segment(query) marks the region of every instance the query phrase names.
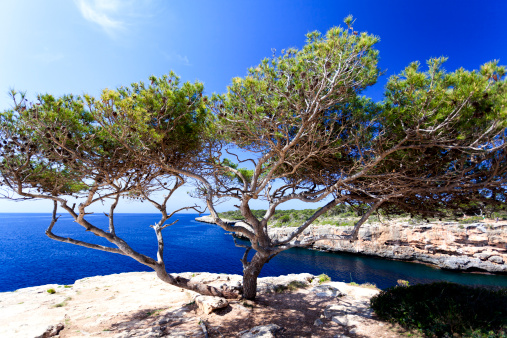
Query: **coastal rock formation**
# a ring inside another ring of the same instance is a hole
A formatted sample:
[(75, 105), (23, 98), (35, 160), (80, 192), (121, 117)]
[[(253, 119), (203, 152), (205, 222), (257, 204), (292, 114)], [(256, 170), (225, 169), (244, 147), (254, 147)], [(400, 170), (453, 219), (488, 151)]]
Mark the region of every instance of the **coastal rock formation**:
[[(355, 332), (363, 337), (381, 337), (387, 325), (373, 315), (369, 309), (369, 299), (380, 291), (367, 287), (355, 286), (340, 282), (331, 282), (324, 285), (329, 290), (339, 290), (343, 295), (338, 298), (333, 295), (317, 295), (314, 289), (306, 288), (317, 278), (310, 274), (296, 274), (284, 276), (259, 278), (260, 290), (257, 301), (231, 300), (225, 308), (206, 313), (193, 302), (199, 294), (170, 285), (157, 278), (155, 272), (132, 272), (113, 275), (92, 277), (79, 280), (72, 285), (44, 285), (0, 293), (0, 337), (32, 338), (36, 336), (81, 337), (95, 336), (117, 338), (140, 337), (206, 337), (208, 333), (210, 337), (285, 337), (306, 336), (321, 337), (350, 336)], [(187, 272), (180, 275), (208, 281), (207, 285), (223, 283), (233, 285), (242, 279), (240, 275)], [(406, 337), (405, 331), (396, 326), (394, 331), (389, 331), (389, 337)], [(286, 286), (293, 284), (299, 288), (282, 288), (271, 294), (269, 285)], [(48, 289), (55, 289), (56, 293), (48, 293)]]
[[(460, 224), (456, 222), (441, 222), (418, 224), (411, 224), (407, 221), (396, 221), (388, 224), (374, 223), (363, 224), (359, 232), (359, 237), (357, 241), (351, 241), (346, 238), (352, 231), (352, 226), (314, 225), (307, 228), (296, 240), (303, 241), (311, 237), (317, 238), (321, 237), (342, 238), (346, 239), (326, 239), (316, 241), (310, 248), (322, 251), (355, 253), (399, 260), (420, 262), (437, 266), (444, 269), (467, 271), (481, 271), (495, 273), (507, 273), (507, 221), (501, 221), (497, 222), (487, 220), (483, 222), (470, 224)], [(269, 228), (270, 237), (277, 240), (283, 239), (296, 229), (288, 227), (284, 228)], [(243, 226), (247, 225), (241, 222)]]

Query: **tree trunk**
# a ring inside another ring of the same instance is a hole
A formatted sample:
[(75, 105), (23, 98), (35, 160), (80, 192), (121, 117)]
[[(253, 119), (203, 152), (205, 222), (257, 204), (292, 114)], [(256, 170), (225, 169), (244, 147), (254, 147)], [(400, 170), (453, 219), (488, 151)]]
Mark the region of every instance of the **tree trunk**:
[(174, 277), (167, 273), (163, 265), (158, 265), (154, 267), (154, 269), (158, 278), (167, 283), (172, 285), (197, 292), (203, 295), (223, 297), (229, 299), (237, 299), (240, 295), (240, 291), (224, 285), (221, 289), (201, 283), (197, 283), (193, 282), (189, 279), (177, 276), (178, 277)]
[(249, 300), (253, 300), (256, 298), (257, 286), (257, 280), (260, 273), (264, 264), (268, 261), (268, 257), (256, 252), (251, 261), (247, 263), (243, 270), (243, 297)]

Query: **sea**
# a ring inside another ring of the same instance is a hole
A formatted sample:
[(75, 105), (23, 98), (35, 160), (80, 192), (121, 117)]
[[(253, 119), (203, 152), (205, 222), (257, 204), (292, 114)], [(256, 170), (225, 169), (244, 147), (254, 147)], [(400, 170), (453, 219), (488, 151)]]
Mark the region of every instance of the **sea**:
[[(51, 221), (51, 214), (23, 213), (0, 213), (0, 292), (12, 291), (27, 287), (48, 284), (71, 284), (84, 277), (139, 271), (151, 271), (151, 269), (126, 256), (95, 250), (53, 240), (44, 234)], [(362, 283), (371, 283), (382, 289), (397, 285), (398, 279), (407, 280), (411, 284), (447, 281), (470, 285), (488, 285), (507, 287), (507, 275), (494, 275), (448, 271), (416, 263), (403, 262), (345, 253), (329, 253), (299, 248), (282, 252), (263, 267), (260, 277), (285, 275), (295, 273), (327, 274), (334, 281)], [(241, 258), (245, 249), (236, 246), (230, 233), (215, 225), (195, 221), (196, 214), (178, 214), (170, 220), (179, 222), (163, 230), (165, 245), (164, 255), (167, 271), (171, 273), (188, 272), (205, 272), (235, 274), (242, 274)], [(156, 214), (137, 214), (115, 214), (116, 233), (130, 244), (133, 249), (155, 258), (157, 247), (155, 232), (150, 226), (158, 222), (160, 216)], [(73, 221), (69, 215), (62, 214), (52, 231), (58, 235), (105, 245), (111, 245), (107, 241), (90, 233)], [(108, 228), (108, 217), (99, 213), (86, 216), (91, 223), (103, 229)]]

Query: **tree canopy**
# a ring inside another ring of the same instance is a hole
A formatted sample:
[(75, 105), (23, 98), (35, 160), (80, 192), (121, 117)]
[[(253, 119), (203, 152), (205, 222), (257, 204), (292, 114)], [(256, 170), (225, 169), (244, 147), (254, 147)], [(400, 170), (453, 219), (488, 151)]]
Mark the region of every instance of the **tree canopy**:
[[(46, 232), (49, 237), (56, 240), (103, 251), (125, 255), (155, 270), (158, 277), (166, 282), (206, 294), (233, 297), (238, 295), (238, 290), (226, 289), (221, 290), (181, 278), (177, 279), (167, 273), (164, 260), (164, 241), (162, 231), (178, 221), (168, 222), (176, 212), (190, 209), (201, 211), (196, 205), (168, 211), (168, 202), (174, 192), (186, 182), (186, 177), (173, 172), (168, 172), (145, 161), (143, 156), (154, 156), (176, 168), (199, 172), (199, 167), (193, 159), (201, 152), (206, 123), (206, 113), (202, 106), (191, 103), (202, 90), (202, 84), (180, 84), (174, 73), (160, 78), (152, 77), (149, 87), (141, 82), (114, 90), (105, 89), (99, 99), (88, 95), (55, 97), (51, 95), (40, 95), (36, 104), (28, 102), (23, 93), (12, 92), (14, 105), (13, 109), (0, 113), (0, 134), (2, 138), (0, 171), (2, 175), (1, 187), (3, 197), (15, 199), (41, 199), (52, 200), (54, 204), (52, 221)], [(115, 222), (114, 216), (116, 207), (122, 198), (137, 199), (150, 202), (160, 213), (160, 221), (151, 226), (154, 230), (157, 242), (156, 259), (138, 252), (116, 234), (116, 228), (123, 225)], [(57, 235), (53, 230), (58, 220), (57, 207), (64, 209), (82, 228), (107, 241), (110, 245), (105, 245)], [(103, 229), (89, 220), (89, 206), (108, 201), (109, 209), (105, 215), (109, 220), (108, 229)], [(71, 204), (72, 198), (78, 198), (79, 205)]]
[[(303, 49), (290, 48), (263, 60), (243, 77), (234, 78), (224, 94), (215, 94), (208, 98), (201, 83), (181, 83), (175, 74), (150, 78), (150, 85), (141, 82), (113, 90), (105, 89), (100, 97), (39, 95), (37, 104), (28, 103), (24, 94), (13, 93), (14, 108), (0, 114), (2, 192), (5, 198), (38, 198), (54, 200), (53, 222), (48, 231), (49, 237), (64, 240), (52, 233), (58, 205), (72, 215), (78, 224), (116, 246), (107, 248), (73, 240), (68, 242), (97, 249), (128, 255), (154, 269), (160, 278), (171, 283), (197, 289), (205, 293), (235, 295), (234, 290), (200, 289), (186, 281), (176, 280), (166, 272), (163, 260), (163, 239), (161, 231), (168, 226), (167, 203), (173, 191), (190, 179), (197, 188), (194, 195), (204, 200), (215, 222), (225, 230), (241, 234), (250, 240), (243, 257), (243, 295), (250, 299), (255, 298), (257, 277), (265, 263), (287, 248), (308, 245), (322, 238), (299, 237), (318, 217), (340, 204), (360, 205), (364, 213), (347, 238), (354, 240), (360, 227), (376, 209), (391, 213), (407, 212), (435, 216), (447, 209), (458, 212), (479, 203), (505, 205), (507, 180), (507, 122), (505, 69), (495, 61), (484, 64), (479, 71), (457, 70), (449, 73), (444, 69), (445, 57), (429, 59), (426, 71), (416, 61), (387, 82), (384, 101), (376, 102), (362, 95), (364, 90), (375, 83), (382, 72), (378, 65), (377, 36), (353, 30), (353, 17), (347, 17), (345, 27), (334, 27), (325, 34), (310, 32)], [(115, 234), (113, 214), (120, 197), (137, 198), (151, 202), (161, 213), (161, 221), (154, 227), (158, 243), (157, 260), (135, 252)], [(276, 240), (269, 236), (268, 222), (282, 204), (291, 201), (326, 202), (284, 238)], [(105, 199), (111, 199), (109, 231), (100, 230), (86, 220), (86, 207)], [(226, 199), (233, 199), (247, 225), (232, 225), (223, 221), (216, 212), (216, 205)], [(252, 212), (250, 206), (253, 200), (264, 200), (268, 205), (263, 215)], [(68, 204), (68, 196), (79, 196), (83, 202), (76, 208)], [(156, 200), (158, 190), (166, 193), (161, 202)]]

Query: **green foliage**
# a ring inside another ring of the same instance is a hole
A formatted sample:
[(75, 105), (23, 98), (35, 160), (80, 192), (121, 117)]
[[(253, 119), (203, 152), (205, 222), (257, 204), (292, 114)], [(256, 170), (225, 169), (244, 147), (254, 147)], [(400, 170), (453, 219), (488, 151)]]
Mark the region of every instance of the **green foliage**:
[[(329, 224), (337, 226), (354, 226), (359, 215), (364, 209), (342, 204), (333, 208), (318, 218), (314, 223), (315, 225), (322, 224)], [(299, 227), (319, 209), (307, 209), (297, 210), (291, 209), (289, 210), (276, 210), (269, 223), (270, 227)], [(244, 218), (239, 210), (238, 210), (219, 213), (219, 216), (225, 219), (238, 220), (244, 220)], [(255, 210), (255, 209), (250, 211), (259, 220), (263, 218), (267, 210)]]
[(492, 212), (491, 214), (491, 218), (495, 219), (498, 218), (500, 220), (507, 220), (507, 211), (503, 210), (502, 211)]
[(51, 288), (49, 289), (47, 289), (47, 291), (49, 294), (53, 294), (56, 293), (55, 289)]
[[(390, 176), (400, 178), (397, 184), (406, 187), (403, 195), (382, 205), (385, 210), (398, 212), (403, 211), (431, 216), (445, 216), (442, 210), (468, 213), (478, 202), (494, 206), (505, 202), (505, 187), (501, 185), (506, 179), (506, 164), (504, 131), (507, 126), (507, 83), (504, 78), (506, 67), (499, 66), (497, 61), (490, 62), (482, 66), (480, 71), (468, 71), (461, 68), (449, 74), (443, 67), (446, 57), (429, 59), (427, 71), (422, 71), (418, 62), (411, 63), (401, 74), (391, 77), (386, 86), (384, 107), (379, 119), (384, 139), (378, 139), (380, 149), (389, 149), (400, 142), (405, 146), (393, 153), (372, 171), (370, 175), (383, 174), (381, 184)], [(420, 191), (432, 191), (426, 195)], [(483, 187), (487, 180), (488, 189)], [(493, 147), (498, 147), (497, 151), (492, 151)]]
[(180, 83), (180, 79), (172, 72), (159, 78), (151, 75), (149, 86), (143, 82), (134, 83), (127, 87), (121, 87), (116, 90), (104, 90), (99, 101), (87, 95), (86, 100), (94, 117), (110, 135), (114, 135), (122, 144), (126, 144), (140, 154), (161, 158), (164, 164), (188, 169), (193, 167), (191, 158), (200, 154), (204, 142), (209, 134), (214, 132), (211, 119), (205, 106), (207, 98), (203, 96), (203, 83)]
[(362, 284), (361, 285), (361, 286), (367, 288), (378, 289), (376, 285), (377, 284), (367, 282)]
[[(203, 102), (208, 99), (202, 97), (203, 86), (199, 83), (192, 84), (188, 83), (180, 84), (179, 80), (172, 72), (169, 76), (150, 77), (150, 86), (142, 82), (134, 83), (129, 87), (121, 87), (116, 90), (105, 89), (98, 99), (87, 94), (83, 97), (70, 95), (55, 97), (49, 94), (38, 95), (38, 103), (28, 102), (24, 93), (12, 92), (14, 108), (0, 113), (0, 170), (5, 182), (0, 181), (0, 187), (5, 185), (9, 189), (22, 189), (27, 197), (79, 195), (92, 191), (103, 192), (118, 189), (118, 180), (123, 180), (124, 197), (141, 198), (141, 191), (148, 193), (161, 188), (162, 182), (171, 176), (158, 167), (153, 167), (151, 162), (142, 160), (152, 157), (166, 164), (180, 169), (199, 170), (200, 166), (195, 163), (210, 130), (208, 115)], [(154, 181), (159, 183), (158, 187), (151, 185)]]
[(72, 298), (70, 297), (66, 297), (66, 298), (63, 302), (55, 304), (55, 305), (52, 306), (55, 308), (64, 307), (66, 306), (68, 301), (72, 300)]
[(507, 288), (494, 291), (482, 288), (476, 288), (450, 283), (440, 282), (438, 283), (389, 288), (371, 299), (371, 306), (377, 315), (382, 319), (397, 323), (408, 329), (418, 329), (428, 336), (436, 336), (440, 337), (456, 335), (475, 336), (488, 336), (497, 337), (504, 336), (507, 332)]
[(469, 217), (459, 220), (460, 225), (461, 224), (468, 224), (482, 222), (484, 219), (484, 217), (478, 216), (471, 216), (473, 217)]
[(318, 276), (317, 275), (318, 283), (321, 284), (331, 281), (331, 279), (328, 275), (324, 274), (322, 274)]
[(408, 287), (409, 285), (409, 281), (400, 279), (398, 280), (397, 281), (397, 285), (401, 287)]
[(287, 285), (287, 289), (290, 291), (293, 291), (298, 289), (301, 288), (306, 288), (307, 286), (308, 285), (300, 281), (292, 281)]
[(294, 291), (301, 288), (305, 288), (308, 286), (304, 283), (299, 281), (291, 281), (287, 286), (281, 285), (277, 285), (274, 290), (276, 294), (277, 293), (283, 293), (286, 291)]
[(290, 216), (288, 215), (283, 215), (283, 216), (279, 218), (279, 221), (283, 223), (286, 223), (290, 221)]
[[(263, 60), (258, 66), (250, 69), (244, 78), (234, 78), (225, 95), (213, 95), (211, 108), (217, 117), (217, 129), (221, 131), (224, 139), (240, 148), (267, 155), (259, 164), (259, 177), (266, 175), (284, 176), (288, 179), (302, 178), (321, 182), (323, 173), (330, 173), (331, 165), (338, 169), (338, 163), (350, 163), (352, 154), (344, 149), (356, 137), (363, 139), (371, 137), (371, 130), (363, 132), (361, 125), (368, 125), (372, 114), (378, 113), (374, 103), (358, 96), (365, 88), (375, 83), (380, 72), (377, 66), (379, 52), (373, 48), (379, 39), (371, 34), (354, 32), (350, 28), (334, 27), (325, 34), (314, 32), (308, 34), (305, 46), (300, 50), (293, 48), (282, 50), (280, 54)], [(305, 162), (294, 171), (292, 165)], [(349, 18), (345, 21), (350, 25), (353, 18)], [(300, 134), (303, 130), (308, 131), (304, 137)]]

